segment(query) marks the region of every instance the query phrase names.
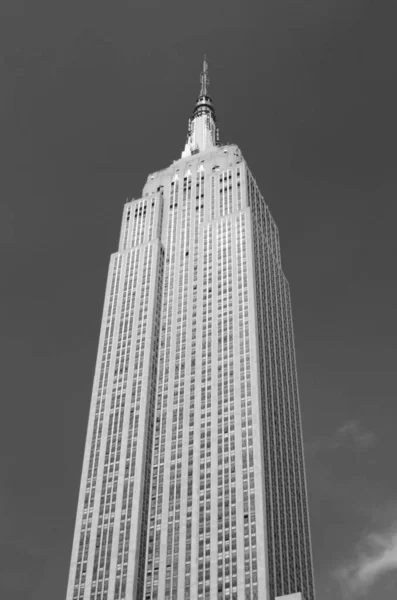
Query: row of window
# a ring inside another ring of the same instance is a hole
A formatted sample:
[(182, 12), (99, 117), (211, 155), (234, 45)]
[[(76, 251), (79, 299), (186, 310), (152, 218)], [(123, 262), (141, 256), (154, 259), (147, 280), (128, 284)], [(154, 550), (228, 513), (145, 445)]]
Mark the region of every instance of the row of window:
[(250, 201), (252, 212), (256, 292), (258, 305), (261, 394), (267, 401), (262, 403), (265, 447), (265, 484), (270, 593), (272, 597), (285, 594), (300, 588), (306, 598), (313, 600), (313, 580), (304, 477), (301, 433), (291, 313), (288, 286), (280, 267), (280, 256), (278, 234), (255, 182), (250, 180)]

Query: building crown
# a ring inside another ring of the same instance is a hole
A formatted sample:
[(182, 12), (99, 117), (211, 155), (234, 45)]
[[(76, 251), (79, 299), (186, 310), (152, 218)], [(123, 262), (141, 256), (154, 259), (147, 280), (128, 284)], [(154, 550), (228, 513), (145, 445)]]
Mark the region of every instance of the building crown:
[(209, 85), (208, 64), (205, 55), (204, 57), (203, 66), (200, 78), (201, 82), (201, 86), (200, 93), (195, 104), (192, 117), (189, 120), (188, 133), (185, 147), (181, 157), (187, 157), (218, 145), (219, 134), (216, 120), (215, 111), (212, 100), (208, 92)]

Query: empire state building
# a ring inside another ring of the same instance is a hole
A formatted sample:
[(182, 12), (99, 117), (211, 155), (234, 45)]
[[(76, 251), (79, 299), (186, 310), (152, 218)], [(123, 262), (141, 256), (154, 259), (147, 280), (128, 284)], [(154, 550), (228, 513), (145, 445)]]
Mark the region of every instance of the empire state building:
[(172, 600), (192, 599), (273, 600), (277, 597), (315, 600), (301, 424), (289, 285), (282, 270), (279, 234), (268, 207), (237, 145), (220, 145), (215, 111), (209, 92), (208, 66), (204, 59), (200, 91), (189, 125), (186, 143), (181, 157), (166, 168), (149, 175), (140, 198), (128, 201), (124, 207), (118, 250), (110, 259), (82, 471), (66, 600)]

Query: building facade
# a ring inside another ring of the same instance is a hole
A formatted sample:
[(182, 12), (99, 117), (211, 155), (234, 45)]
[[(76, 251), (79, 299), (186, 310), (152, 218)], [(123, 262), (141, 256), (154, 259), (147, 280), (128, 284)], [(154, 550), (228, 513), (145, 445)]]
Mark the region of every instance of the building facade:
[(237, 145), (219, 146), (215, 113), (208, 89), (207, 64), (204, 60), (200, 94), (190, 120), (187, 141), (181, 158), (166, 169), (149, 175), (141, 198), (125, 204), (118, 252), (111, 256), (105, 299), (83, 466), (66, 600), (265, 599), (301, 592), (305, 600), (314, 600), (314, 590), (302, 437), (289, 286), (282, 270), (278, 230)]

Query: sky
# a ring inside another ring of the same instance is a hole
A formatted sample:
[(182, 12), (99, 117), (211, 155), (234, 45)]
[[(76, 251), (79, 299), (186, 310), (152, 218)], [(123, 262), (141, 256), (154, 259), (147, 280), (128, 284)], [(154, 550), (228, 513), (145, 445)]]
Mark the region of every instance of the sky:
[(397, 4), (394, 0), (228, 0), (117, 0), (0, 0), (0, 346), (1, 368), (0, 472), (0, 597), (9, 600), (63, 600), (65, 595), (84, 442), (109, 255), (116, 250), (125, 198), (139, 198), (148, 174), (171, 164), (183, 150), (189, 117), (197, 95), (202, 57), (207, 54), (222, 143), (238, 143), (280, 230), (283, 267), (291, 286), (305, 449), (317, 600), (395, 600), (397, 596), (396, 361), (397, 319), (396, 241), (397, 155), (397, 38), (395, 31)]

